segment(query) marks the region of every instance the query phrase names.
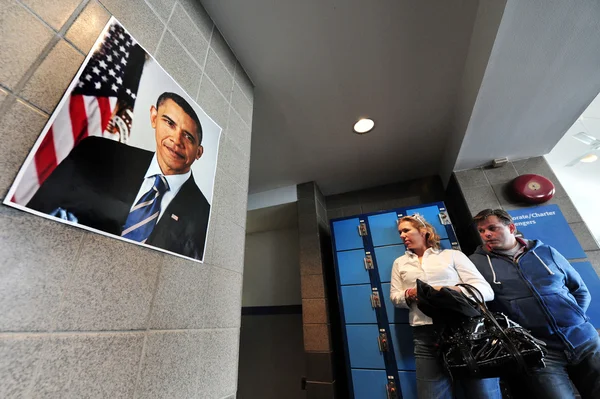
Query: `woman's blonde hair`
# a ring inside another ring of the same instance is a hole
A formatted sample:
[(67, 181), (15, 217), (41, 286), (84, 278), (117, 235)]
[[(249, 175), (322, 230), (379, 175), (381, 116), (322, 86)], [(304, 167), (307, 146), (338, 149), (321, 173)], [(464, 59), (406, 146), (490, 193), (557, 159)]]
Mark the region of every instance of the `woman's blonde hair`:
[(421, 232), (425, 232), (426, 244), (427, 248), (431, 247), (434, 249), (440, 249), (440, 237), (437, 233), (434, 227), (425, 220), (420, 214), (415, 214), (410, 216), (405, 216), (398, 220), (398, 228), (402, 222), (410, 222), (412, 226)]

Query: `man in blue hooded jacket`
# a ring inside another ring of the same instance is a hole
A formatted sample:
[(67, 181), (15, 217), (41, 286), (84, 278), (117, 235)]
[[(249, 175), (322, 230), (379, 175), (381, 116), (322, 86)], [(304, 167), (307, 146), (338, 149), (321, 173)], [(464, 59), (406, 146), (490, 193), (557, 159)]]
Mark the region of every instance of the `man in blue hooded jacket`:
[[(583, 398), (600, 398), (600, 341), (598, 333), (585, 314), (592, 298), (580, 275), (557, 250), (537, 240), (526, 240), (515, 236), (516, 228), (510, 215), (502, 209), (485, 209), (473, 218), (483, 242), (470, 258), (494, 290), (495, 298), (489, 308), (502, 313), (532, 332), (534, 336), (547, 343), (546, 368), (535, 370), (521, 382), (529, 386), (534, 397), (557, 399), (576, 398), (573, 383)], [(520, 385), (519, 390), (525, 387)]]

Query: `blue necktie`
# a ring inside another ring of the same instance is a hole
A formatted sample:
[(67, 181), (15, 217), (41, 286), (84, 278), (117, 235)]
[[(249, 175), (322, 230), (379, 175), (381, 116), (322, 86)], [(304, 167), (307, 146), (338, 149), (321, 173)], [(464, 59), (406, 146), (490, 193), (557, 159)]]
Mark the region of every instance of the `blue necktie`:
[(140, 198), (136, 205), (132, 208), (124, 225), (121, 236), (136, 241), (144, 243), (150, 235), (158, 219), (160, 212), (160, 203), (165, 192), (169, 190), (168, 184), (164, 176), (157, 174), (152, 188)]

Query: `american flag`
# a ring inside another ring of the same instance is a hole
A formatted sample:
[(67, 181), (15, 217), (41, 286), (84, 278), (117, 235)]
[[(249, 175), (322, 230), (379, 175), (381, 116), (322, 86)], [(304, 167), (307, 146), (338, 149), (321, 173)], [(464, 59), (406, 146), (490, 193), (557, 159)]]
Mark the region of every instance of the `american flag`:
[(28, 165), (12, 199), (15, 203), (26, 205), (44, 181), (58, 165), (83, 138), (90, 136), (98, 136), (127, 143), (133, 119), (133, 109), (146, 56), (145, 52), (125, 30), (121, 25), (115, 22), (109, 28), (82, 72), (76, 84), (61, 109), (57, 111), (56, 116), (35, 154), (33, 161)]

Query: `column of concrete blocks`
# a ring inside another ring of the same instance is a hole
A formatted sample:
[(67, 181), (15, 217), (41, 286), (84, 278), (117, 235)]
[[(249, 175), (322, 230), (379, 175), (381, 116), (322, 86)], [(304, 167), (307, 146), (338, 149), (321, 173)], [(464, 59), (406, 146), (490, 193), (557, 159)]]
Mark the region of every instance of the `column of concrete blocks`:
[(331, 304), (327, 294), (327, 287), (333, 276), (333, 268), (329, 259), (331, 255), (331, 242), (324, 197), (314, 182), (298, 185), (298, 205), (300, 256), (301, 288), (302, 299), (304, 343), (306, 358), (306, 382), (307, 398), (336, 398), (336, 380), (334, 370), (334, 354), (332, 342), (332, 326), (329, 314), (335, 315), (335, 309), (329, 309)]

